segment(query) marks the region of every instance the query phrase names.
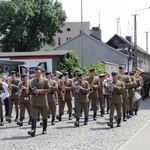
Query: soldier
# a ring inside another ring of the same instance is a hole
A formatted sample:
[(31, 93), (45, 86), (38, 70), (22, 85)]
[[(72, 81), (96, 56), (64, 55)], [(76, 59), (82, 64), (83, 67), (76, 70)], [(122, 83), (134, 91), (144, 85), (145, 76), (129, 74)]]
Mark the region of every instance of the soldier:
[(17, 125), (22, 126), (23, 124), (23, 120), (25, 117), (25, 110), (26, 108), (29, 116), (29, 120), (28, 125), (32, 124), (31, 123), (31, 110), (30, 99), (29, 94), (26, 94), (26, 91), (29, 85), (29, 80), (27, 74), (22, 74), (21, 77), (22, 81), (20, 82), (18, 86), (19, 88), (19, 92), (20, 108), (20, 119), (17, 123)]
[(4, 125), (3, 116), (3, 105), (2, 98), (1, 97), (3, 92), (4, 94), (5, 90), (1, 81), (0, 82), (0, 126), (3, 126)]
[(109, 105), (109, 100), (110, 94), (109, 96), (110, 93), (108, 87), (109, 82), (111, 81), (109, 77), (109, 74), (106, 72), (104, 72), (105, 76), (104, 85), (104, 109), (105, 107), (105, 101), (106, 99), (107, 107), (106, 105), (107, 109), (107, 114), (109, 114), (110, 104)]
[[(99, 77), (100, 78), (99, 85), (99, 99), (100, 107), (101, 111), (104, 110), (104, 92), (103, 94), (104, 86), (105, 74), (100, 74)], [(105, 115), (101, 113), (101, 117), (102, 117)]]
[(46, 134), (47, 124), (48, 110), (48, 106), (47, 95), (50, 91), (50, 86), (49, 81), (45, 78), (42, 77), (42, 68), (40, 66), (36, 66), (38, 67), (35, 67), (35, 78), (32, 79), (29, 84), (29, 89), (25, 92), (28, 94), (30, 90), (31, 94), (31, 102), (32, 116), (31, 127), (31, 131), (27, 131), (29, 132), (27, 133), (33, 137), (35, 136), (36, 128), (36, 120), (38, 112), (40, 111), (41, 116), (42, 114), (43, 124), (43, 129), (42, 134)]
[(85, 118), (84, 123), (84, 125), (87, 125), (88, 123), (88, 119), (89, 105), (88, 107), (89, 103), (89, 100), (87, 94), (89, 91), (89, 85), (87, 81), (83, 80), (83, 75), (84, 74), (80, 73), (78, 75), (78, 82), (77, 80), (74, 84), (75, 101), (76, 109), (76, 121), (74, 125), (77, 127), (79, 127), (79, 120), (80, 116), (81, 108), (83, 109)]
[[(88, 94), (89, 98), (89, 107), (90, 105), (90, 101), (93, 105), (93, 119), (94, 121), (98, 120), (96, 118), (97, 114), (97, 110), (98, 106), (97, 108), (99, 94), (98, 93), (99, 83), (99, 79), (96, 75), (96, 70), (94, 68), (90, 70), (90, 76), (85, 79), (88, 81), (90, 88), (90, 90)], [(105, 113), (104, 112), (104, 110), (101, 110), (101, 114)]]
[(124, 83), (119, 81), (118, 78), (118, 74), (115, 72), (110, 73), (112, 74), (112, 79), (113, 79), (112, 83), (109, 84), (110, 96), (110, 122), (107, 123), (110, 128), (113, 128), (113, 125), (114, 111), (116, 107), (117, 115), (117, 127), (118, 127), (122, 126), (119, 124), (121, 124), (122, 108), (122, 93), (125, 88), (125, 87)]
[(50, 82), (51, 89), (50, 93), (47, 94), (48, 101), (49, 109), (52, 115), (51, 125), (55, 125), (55, 121), (56, 111), (56, 100), (57, 102), (56, 98), (56, 94), (55, 94), (58, 90), (58, 85), (56, 81), (52, 79), (53, 76), (51, 72), (47, 72), (45, 73), (47, 80), (48, 78), (49, 84)]
[(16, 78), (16, 72), (14, 71), (12, 71), (10, 72), (11, 78), (9, 81), (9, 87), (11, 94), (10, 93), (9, 108), (9, 116), (8, 120), (9, 124), (11, 122), (11, 118), (13, 107), (13, 102), (15, 105), (15, 111), (16, 113), (15, 122), (17, 122), (19, 112), (19, 108), (18, 105), (19, 107), (18, 92), (18, 85), (20, 81), (20, 80)]
[[(125, 70), (124, 66), (119, 66), (119, 71), (118, 80), (124, 83), (126, 88), (125, 88), (122, 93), (123, 103), (123, 107), (122, 105), (123, 109), (123, 121), (127, 121), (126, 118), (126, 114), (130, 113), (128, 114), (132, 115), (130, 114), (133, 113), (128, 111), (130, 110), (126, 107), (128, 107), (129, 101), (128, 96), (129, 98), (129, 88), (132, 88), (133, 86), (133, 84), (129, 75), (126, 75), (124, 74)], [(132, 97), (131, 99), (132, 102), (134, 100), (132, 100), (133, 96), (132, 96), (131, 95), (131, 91), (130, 93), (130, 97)]]
[(66, 101), (69, 113), (69, 120), (73, 119), (71, 118), (72, 112), (72, 80), (68, 78), (68, 72), (64, 72), (63, 75), (62, 79), (60, 81), (58, 86), (59, 86), (58, 96), (59, 104), (59, 115), (57, 117), (58, 120), (61, 121), (64, 110), (65, 103)]

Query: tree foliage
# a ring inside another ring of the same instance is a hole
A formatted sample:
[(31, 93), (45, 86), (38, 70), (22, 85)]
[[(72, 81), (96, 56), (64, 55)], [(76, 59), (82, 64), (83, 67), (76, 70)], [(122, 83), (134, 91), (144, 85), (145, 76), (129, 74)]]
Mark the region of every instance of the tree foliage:
[(11, 1), (0, 2), (0, 36), (2, 36), (0, 43), (2, 47), (2, 51), (6, 52), (7, 51), (11, 51), (12, 48), (15, 48), (15, 51), (36, 51), (40, 49), (43, 43), (50, 45), (54, 45), (55, 44), (54, 40), (53, 36), (54, 37), (56, 32), (61, 33), (60, 27), (64, 25), (66, 20), (66, 16), (65, 12), (62, 7), (62, 4), (56, 0), (55, 2), (52, 0), (9, 0)]
[(77, 55), (75, 51), (72, 51), (68, 53), (62, 58), (63, 59), (59, 62), (58, 67), (59, 71), (62, 72), (68, 72), (71, 77), (73, 72), (74, 73), (76, 69), (81, 69), (81, 66), (78, 60), (78, 59)]

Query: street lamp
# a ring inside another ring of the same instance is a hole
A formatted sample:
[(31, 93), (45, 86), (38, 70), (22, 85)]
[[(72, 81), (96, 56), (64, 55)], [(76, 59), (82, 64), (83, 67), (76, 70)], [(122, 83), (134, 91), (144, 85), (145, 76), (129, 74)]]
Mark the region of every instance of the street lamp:
[(134, 18), (134, 42), (133, 55), (134, 55), (133, 60), (133, 68), (131, 69), (136, 70), (137, 70), (137, 31), (136, 18), (137, 14), (138, 16), (137, 12), (140, 11), (145, 10), (150, 8), (149, 6), (148, 8), (140, 9), (135, 11), (135, 14), (133, 14)]
[(84, 63), (83, 60), (84, 58), (83, 53), (84, 55), (83, 50), (83, 31), (84, 33), (83, 28), (83, 9), (82, 4), (83, 6), (82, 0), (81, 1), (81, 51), (82, 55), (81, 53), (82, 57), (82, 69), (83, 67)]

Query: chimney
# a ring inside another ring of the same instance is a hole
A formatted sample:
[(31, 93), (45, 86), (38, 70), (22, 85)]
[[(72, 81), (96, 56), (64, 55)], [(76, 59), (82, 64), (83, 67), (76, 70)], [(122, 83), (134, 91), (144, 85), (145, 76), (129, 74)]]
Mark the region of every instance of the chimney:
[(130, 36), (126, 36), (126, 39), (130, 42), (132, 42), (132, 37)]
[(101, 31), (100, 27), (93, 27), (91, 31), (90, 29), (90, 34), (91, 36), (96, 38), (101, 41)]

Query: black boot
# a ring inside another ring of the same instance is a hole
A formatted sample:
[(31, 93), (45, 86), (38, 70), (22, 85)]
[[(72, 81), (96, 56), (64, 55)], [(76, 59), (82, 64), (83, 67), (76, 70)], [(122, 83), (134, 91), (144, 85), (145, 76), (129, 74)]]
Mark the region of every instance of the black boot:
[(37, 117), (37, 121), (40, 121), (40, 113), (38, 113)]
[(79, 127), (79, 117), (76, 117), (76, 121), (74, 125), (76, 126), (74, 127)]
[(117, 127), (121, 127), (120, 122), (121, 124), (121, 119), (118, 119), (117, 123)]
[(107, 108), (107, 114), (109, 114), (109, 108)]
[(31, 131), (27, 131), (29, 132), (27, 133), (33, 137), (35, 136), (36, 126), (36, 119), (32, 119), (31, 124)]
[(22, 126), (23, 126), (23, 118), (25, 117), (20, 117), (20, 121), (17, 122), (17, 125)]
[(135, 115), (137, 115), (137, 109), (135, 109)]
[(94, 112), (93, 119), (94, 121), (98, 120), (96, 118), (97, 114), (95, 113)]
[(28, 125), (31, 125), (31, 115), (29, 118)]
[(61, 121), (62, 117), (62, 113), (60, 113), (58, 114), (60, 115), (55, 117), (60, 121)]
[(127, 121), (126, 118), (126, 113), (123, 113), (123, 121)]
[(110, 122), (107, 123), (108, 126), (110, 126), (110, 128), (113, 128), (113, 120), (114, 119), (110, 118)]
[(42, 134), (46, 134), (47, 124), (47, 119), (43, 119), (43, 129)]
[(4, 125), (3, 118), (1, 118), (0, 126), (3, 126)]
[(101, 117), (105, 116), (104, 115), (104, 110), (101, 110)]
[(71, 115), (73, 114), (69, 113), (69, 120), (72, 120)]
[(52, 117), (51, 125), (55, 125), (55, 117)]
[(84, 125), (87, 125), (88, 123), (88, 117), (85, 117)]
[(129, 111), (129, 118), (132, 118), (132, 111)]
[(18, 115), (17, 113), (15, 120), (16, 123), (18, 119)]

